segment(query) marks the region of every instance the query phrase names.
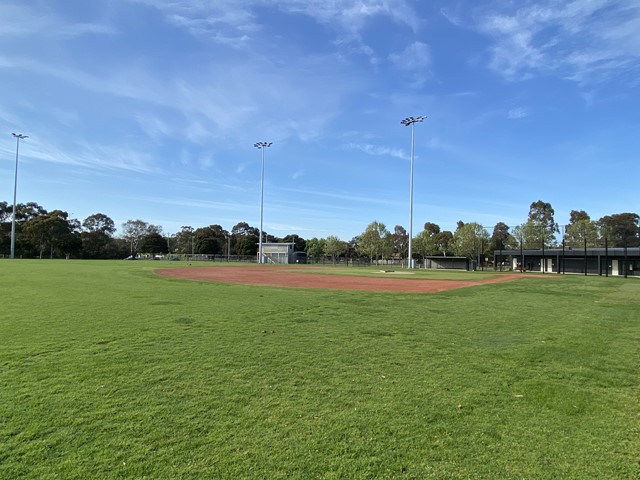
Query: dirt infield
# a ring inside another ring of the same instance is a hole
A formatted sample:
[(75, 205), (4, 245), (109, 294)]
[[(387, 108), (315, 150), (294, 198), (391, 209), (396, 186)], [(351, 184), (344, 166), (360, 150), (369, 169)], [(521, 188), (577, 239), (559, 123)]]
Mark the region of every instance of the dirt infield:
[[(356, 290), (390, 292), (423, 293), (435, 293), (443, 291), (487, 284), (511, 281), (522, 278), (522, 274), (502, 274), (490, 279), (474, 281), (468, 280), (440, 280), (409, 278), (391, 275), (376, 277), (338, 275), (315, 273), (303, 273), (295, 270), (291, 267), (257, 266), (247, 267), (237, 266), (225, 267), (191, 267), (160, 269), (155, 270), (156, 274), (169, 277), (206, 281), (253, 285), (344, 290)], [(301, 267), (308, 271), (314, 267)]]

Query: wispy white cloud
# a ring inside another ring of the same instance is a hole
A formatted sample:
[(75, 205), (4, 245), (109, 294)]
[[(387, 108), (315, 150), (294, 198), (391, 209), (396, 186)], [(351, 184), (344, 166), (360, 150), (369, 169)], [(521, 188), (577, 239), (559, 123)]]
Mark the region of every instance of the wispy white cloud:
[(524, 118), (528, 116), (528, 110), (524, 107), (517, 107), (510, 109), (507, 113), (507, 118), (510, 119), (519, 119)]
[(485, 10), (477, 16), (476, 28), (492, 38), (494, 42), (490, 49), (490, 67), (511, 79), (523, 79), (542, 73), (551, 73), (574, 80), (582, 84), (599, 83), (610, 79), (622, 72), (638, 71), (640, 66), (640, 5), (634, 0), (575, 0), (564, 3), (549, 0), (540, 2), (527, 3), (516, 10), (508, 10), (509, 5), (500, 10)]
[(464, 22), (458, 12), (454, 12), (449, 8), (441, 8), (440, 11), (441, 15), (447, 19), (452, 25), (457, 26), (463, 26)]
[(167, 123), (157, 116), (152, 116), (148, 114), (138, 113), (135, 118), (140, 127), (150, 138), (159, 143), (172, 133), (172, 129)]
[(399, 69), (404, 72), (409, 74), (414, 88), (418, 88), (423, 86), (426, 80), (430, 76), (431, 54), (429, 46), (422, 42), (416, 41), (407, 46), (404, 51), (397, 53), (393, 53), (389, 56), (389, 60)]
[(193, 35), (204, 36), (213, 41), (238, 48), (252, 40), (254, 34), (262, 29), (261, 20), (255, 13), (255, 9), (268, 7), (275, 8), (286, 14), (304, 15), (335, 32), (336, 38), (335, 44), (345, 46), (352, 50), (373, 57), (373, 51), (362, 41), (361, 32), (370, 20), (376, 17), (385, 17), (396, 23), (408, 26), (415, 31), (419, 28), (420, 20), (407, 0), (281, 0), (277, 3), (270, 0), (217, 0), (213, 2), (204, 2), (200, 0), (179, 0), (168, 2), (161, 0), (129, 0), (145, 4), (156, 8), (164, 14), (168, 21), (187, 30)]
[[(258, 129), (277, 139), (293, 135), (305, 140), (316, 138), (327, 123), (340, 108), (342, 99), (361, 85), (358, 79), (347, 76), (336, 82), (341, 72), (331, 57), (317, 57), (309, 56), (284, 66), (271, 64), (265, 61), (251, 63), (222, 60), (214, 65), (206, 65), (198, 72), (167, 72), (162, 81), (153, 71), (137, 66), (118, 65), (115, 69), (94, 73), (73, 67), (20, 58), (11, 61), (12, 67), (60, 80), (92, 92), (102, 93), (170, 109), (180, 114), (171, 116), (173, 125), (138, 114), (138, 124), (152, 139), (174, 130), (196, 144), (225, 136), (244, 136)], [(265, 126), (255, 116), (256, 111), (261, 111)], [(309, 105), (315, 105), (310, 111)]]
[(341, 202), (348, 202), (348, 204), (358, 203), (367, 204), (378, 204), (388, 206), (389, 204), (389, 199), (380, 197), (359, 195), (355, 195), (352, 193), (345, 193), (340, 191), (330, 190), (304, 189), (290, 188), (284, 188), (283, 191), (310, 197), (317, 197), (328, 198), (334, 200), (338, 200)]
[(411, 44), (403, 51), (399, 53), (394, 53), (389, 56), (389, 59), (399, 68), (403, 70), (412, 71), (424, 70), (431, 66), (431, 55), (429, 46), (423, 42), (416, 41)]
[(32, 7), (27, 4), (8, 4), (2, 6), (2, 14), (0, 18), (0, 37), (17, 36), (26, 36), (34, 34), (45, 36), (75, 37), (89, 34), (102, 35), (113, 35), (118, 33), (117, 29), (109, 24), (81, 22), (72, 22), (52, 13), (48, 12), (46, 6)]
[(401, 149), (374, 145), (370, 144), (362, 144), (352, 143), (347, 145), (347, 148), (354, 149), (358, 150), (370, 155), (377, 156), (389, 156), (405, 160), (407, 160), (411, 158)]
[(31, 136), (28, 148), (21, 148), (21, 157), (28, 161), (37, 161), (83, 168), (96, 172), (122, 171), (144, 173), (154, 172), (158, 173), (163, 169), (156, 165), (151, 154), (147, 152), (143, 152), (126, 146), (105, 145), (91, 144), (85, 141), (78, 142), (76, 145), (61, 149), (56, 144), (39, 137), (38, 138)]

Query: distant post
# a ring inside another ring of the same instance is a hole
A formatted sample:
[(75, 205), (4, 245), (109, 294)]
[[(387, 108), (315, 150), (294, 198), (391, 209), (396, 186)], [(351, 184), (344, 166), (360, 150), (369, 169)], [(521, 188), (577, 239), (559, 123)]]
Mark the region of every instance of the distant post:
[(412, 249), (412, 231), (413, 209), (413, 181), (414, 159), (414, 123), (422, 122), (427, 116), (419, 116), (417, 117), (408, 117), (401, 121), (401, 124), (407, 126), (411, 126), (411, 148), (410, 171), (410, 212), (409, 231), (408, 254), (408, 268), (413, 268)]
[(10, 254), (10, 258), (13, 259), (15, 258), (15, 240), (16, 218), (16, 209), (17, 187), (18, 165), (19, 145), (21, 140), (28, 138), (28, 136), (21, 134), (11, 133), (16, 139), (16, 150), (15, 165), (14, 186), (13, 203), (12, 218), (11, 233)]

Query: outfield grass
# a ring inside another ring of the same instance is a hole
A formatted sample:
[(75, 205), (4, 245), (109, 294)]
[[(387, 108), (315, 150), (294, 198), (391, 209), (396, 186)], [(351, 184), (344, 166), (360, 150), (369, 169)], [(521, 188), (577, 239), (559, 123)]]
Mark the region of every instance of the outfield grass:
[[(385, 265), (364, 267), (348, 267), (332, 265), (309, 265), (307, 269), (308, 273), (341, 275), (350, 276), (385, 277), (395, 276), (405, 279), (423, 279), (446, 280), (463, 280), (480, 281), (490, 279), (505, 273), (497, 272), (488, 269), (484, 271), (479, 270), (471, 272), (462, 270), (408, 269), (406, 267)], [(287, 266), (283, 266), (277, 268), (287, 269)], [(299, 266), (293, 271), (299, 271)]]
[(1, 261), (0, 366), (0, 478), (50, 479), (186, 479), (190, 478), (321, 479), (357, 478), (440, 479), (555, 479), (559, 478), (632, 479), (640, 477), (640, 407), (639, 403), (640, 283), (638, 279), (544, 276), (435, 294), (344, 292), (217, 284), (155, 277), (151, 268), (168, 264), (151, 262)]

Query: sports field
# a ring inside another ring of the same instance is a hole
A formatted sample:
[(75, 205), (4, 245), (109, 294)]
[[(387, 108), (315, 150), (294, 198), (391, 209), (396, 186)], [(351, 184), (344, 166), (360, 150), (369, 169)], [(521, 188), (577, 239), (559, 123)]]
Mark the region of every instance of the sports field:
[[(487, 273), (431, 272), (407, 281), (469, 281), (475, 285), (431, 294), (255, 285), (172, 278), (155, 274), (153, 269), (185, 266), (174, 262), (6, 261), (0, 261), (0, 478), (67, 479), (214, 479), (357, 479), (361, 478), (402, 479), (554, 479), (561, 478), (640, 479), (640, 281), (636, 279), (541, 275), (494, 283), (480, 283), (495, 276)], [(385, 277), (391, 272), (334, 270), (321, 272), (302, 269), (295, 274), (315, 276), (333, 273), (336, 278)]]

